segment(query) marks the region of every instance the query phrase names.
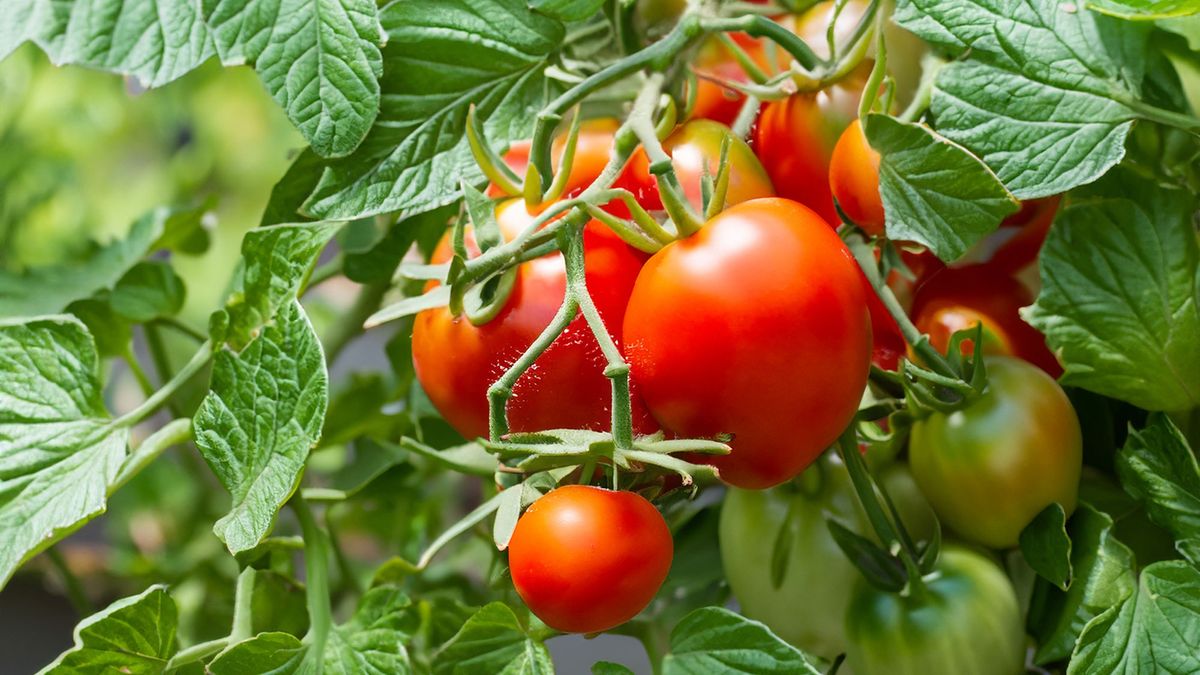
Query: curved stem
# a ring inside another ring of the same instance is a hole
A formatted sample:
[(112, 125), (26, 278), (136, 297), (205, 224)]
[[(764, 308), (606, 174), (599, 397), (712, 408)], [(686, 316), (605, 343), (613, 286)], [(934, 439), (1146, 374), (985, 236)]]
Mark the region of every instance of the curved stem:
[[(877, 49), (876, 58), (861, 97), (858, 110), (859, 119), (865, 118), (872, 108), (878, 96), (880, 87), (887, 72), (887, 61), (886, 44), (882, 22), (882, 18), (877, 20), (878, 25), (876, 29), (876, 41)], [(883, 13), (879, 13), (877, 17), (883, 17)]]
[(1124, 104), (1145, 119), (1161, 124), (1172, 127), (1200, 136), (1200, 119), (1192, 115), (1173, 111), (1157, 107), (1136, 99), (1121, 96), (1120, 102)]
[(212, 357), (213, 351), (211, 341), (206, 340), (191, 359), (171, 380), (167, 382), (156, 392), (136, 408), (112, 422), (114, 427), (129, 427), (138, 423), (153, 413), (161, 406), (182, 386), (204, 367)]
[(96, 610), (88, 598), (83, 586), (56, 546), (50, 546), (45, 552), (47, 558), (58, 573), (63, 583), (68, 599), (78, 615), (82, 618), (92, 615)]
[(252, 609), (252, 603), (253, 593), (256, 576), (256, 569), (249, 565), (239, 575), (236, 586), (235, 595), (234, 611), (229, 641), (235, 644), (250, 638), (253, 634)]
[(302, 493), (298, 491), (292, 498), (290, 503), (299, 521), (304, 541), (304, 557), (306, 572), (306, 593), (310, 624), (305, 640), (319, 660), (324, 651), (325, 644), (333, 625), (328, 574), (329, 545)]
[(226, 636), (194, 645), (179, 651), (167, 661), (165, 672), (173, 672), (185, 665), (206, 659), (224, 650), (230, 643), (230, 638)]
[(162, 454), (168, 448), (190, 441), (193, 434), (191, 418), (181, 418), (172, 421), (145, 439), (126, 459), (108, 490), (108, 495), (112, 494), (139, 473)]
[(810, 47), (798, 36), (782, 25), (764, 16), (754, 15), (734, 18), (717, 18), (707, 17), (699, 19), (699, 25), (706, 32), (744, 32), (752, 36), (769, 38), (790, 54), (802, 68), (810, 71), (825, 63), (817, 57)]
[(639, 94), (629, 115), (628, 123), (642, 145), (650, 164), (650, 171), (655, 177), (661, 201), (681, 236), (687, 236), (698, 230), (702, 224), (698, 216), (693, 213), (685, 198), (674, 172), (671, 158), (664, 149), (655, 132), (652, 116), (664, 79), (662, 73), (655, 73), (648, 78), (646, 84)]

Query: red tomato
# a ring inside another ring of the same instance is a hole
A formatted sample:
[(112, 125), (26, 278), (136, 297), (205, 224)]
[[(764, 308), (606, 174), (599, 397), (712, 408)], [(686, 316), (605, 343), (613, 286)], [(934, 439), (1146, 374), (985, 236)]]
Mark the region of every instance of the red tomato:
[(1060, 200), (1058, 196), (1023, 202), (1019, 211), (1008, 217), (995, 232), (988, 235), (967, 257), (972, 260), (986, 262), (990, 267), (1013, 274), (1035, 262), (1057, 212)]
[(534, 502), (519, 519), (509, 545), (509, 566), (516, 591), (532, 612), (553, 629), (566, 632), (591, 633), (604, 631), (630, 620), (649, 604), (666, 578), (673, 558), (673, 538), (662, 515), (644, 498), (632, 492), (612, 491), (590, 486), (570, 485), (556, 489)]
[[(611, 117), (582, 121), (577, 141), (575, 153), (563, 197), (574, 197), (588, 187), (602, 172), (608, 161), (619, 122)], [(523, 176), (528, 165), (531, 140), (515, 141), (503, 156), (504, 161), (519, 176)], [(557, 171), (562, 150), (566, 142), (566, 134), (561, 134), (554, 140), (551, 153), (552, 165)], [(495, 184), (488, 184), (487, 195), (491, 197), (504, 197), (504, 193)]]
[[(693, 68), (697, 76), (696, 96), (691, 115), (692, 119), (710, 119), (726, 125), (732, 125), (745, 102), (745, 95), (718, 82), (746, 83), (749, 78), (730, 50), (717, 38), (709, 38), (701, 46), (695, 57)], [(751, 58), (759, 68), (767, 72), (774, 70), (760, 41), (743, 33), (731, 33), (731, 37)], [(780, 60), (791, 58), (781, 51)]]
[(865, 387), (871, 355), (869, 318), (858, 266), (838, 236), (811, 210), (788, 200), (775, 198), (746, 201), (719, 214), (693, 236), (671, 243), (650, 258), (637, 279), (624, 320), (624, 337), (630, 365), (651, 413), (669, 432), (690, 437), (733, 433), (731, 455), (705, 459), (718, 467), (724, 480), (739, 487), (764, 489), (796, 476), (834, 442), (853, 417)]
[[(466, 438), (488, 436), (487, 388), (517, 359), (549, 323), (563, 300), (566, 278), (562, 257), (556, 253), (520, 265), (510, 298), (494, 319), (477, 327), (464, 316), (454, 317), (446, 307), (422, 311), (416, 317), (413, 333), (413, 357), (417, 378), (432, 402), (452, 426)], [(581, 315), (517, 383), (508, 406), (508, 418), (513, 431), (531, 431), (558, 428), (608, 429), (611, 416), (611, 385), (603, 373), (606, 361)], [(585, 230), (585, 267), (588, 286), (600, 314), (608, 327), (620, 327), (633, 284), (645, 258), (594, 221)], [(532, 221), (521, 200), (513, 199), (499, 205), (496, 216), (507, 239), (512, 237)], [(652, 430), (649, 416), (634, 396), (635, 428), (643, 432)], [(450, 260), (453, 254), (447, 234), (432, 258), (436, 264)]]
[(841, 222), (834, 207), (829, 178), (830, 161), (836, 141), (849, 124), (856, 119), (858, 104), (871, 64), (865, 63), (847, 78), (820, 92), (795, 94), (786, 99), (772, 102), (764, 107), (754, 130), (752, 144), (779, 195), (800, 202), (813, 209), (832, 226)]
[[(939, 351), (946, 352), (952, 333), (982, 322), (985, 334), (985, 353), (1015, 356), (1036, 365), (1053, 377), (1058, 377), (1062, 372), (1062, 367), (1047, 347), (1041, 333), (1020, 318), (1019, 309), (1033, 302), (1032, 294), (1019, 281), (985, 264), (961, 268), (947, 268), (932, 275), (916, 292), (911, 313), (916, 327), (929, 335), (932, 343)], [(963, 344), (963, 353), (972, 353), (975, 347), (968, 342)]]
[[(664, 150), (671, 156), (674, 169), (688, 202), (699, 212), (702, 208), (701, 178), (705, 170), (715, 179), (719, 170), (720, 150), (724, 138), (728, 136), (731, 140), (728, 157), (730, 163), (729, 182), (725, 202), (727, 207), (750, 199), (775, 196), (770, 179), (751, 149), (726, 126), (712, 120), (698, 119), (683, 124), (663, 141)], [(641, 205), (649, 210), (659, 210), (663, 208), (656, 180), (649, 170), (649, 161), (643, 149), (639, 147), (631, 158), (615, 185), (630, 190)]]
[(855, 120), (843, 132), (834, 149), (830, 160), (829, 181), (831, 192), (841, 210), (850, 220), (872, 236), (883, 236), (885, 227), (885, 214), (880, 194), (878, 170), (880, 155), (869, 146), (860, 120)]

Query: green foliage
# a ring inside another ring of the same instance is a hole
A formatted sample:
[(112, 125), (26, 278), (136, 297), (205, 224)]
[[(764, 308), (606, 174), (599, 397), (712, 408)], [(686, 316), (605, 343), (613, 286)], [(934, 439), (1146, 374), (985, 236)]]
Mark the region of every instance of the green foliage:
[(539, 642), (528, 635), (511, 608), (501, 603), (492, 603), (482, 608), (463, 624), (461, 629), (437, 654), (433, 671), (435, 675), (464, 672), (517, 673), (532, 675), (554, 672), (548, 650)]
[(116, 601), (105, 609), (81, 622), (75, 629), (75, 645), (42, 671), (43, 675), (80, 675), (116, 672), (143, 675), (164, 673), (167, 660), (176, 652), (177, 608), (164, 586), (152, 586), (139, 595)]
[(709, 607), (696, 610), (681, 620), (671, 634), (670, 653), (664, 660), (663, 672), (667, 675), (679, 675), (702, 672), (751, 673), (804, 673), (816, 675), (822, 672), (811, 658), (772, 634), (766, 626), (719, 607)]

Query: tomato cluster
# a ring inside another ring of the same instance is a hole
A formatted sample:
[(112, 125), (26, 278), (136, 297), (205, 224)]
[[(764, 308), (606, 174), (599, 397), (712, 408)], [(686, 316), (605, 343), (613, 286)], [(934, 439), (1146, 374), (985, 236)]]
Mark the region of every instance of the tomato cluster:
[[(685, 456), (689, 462), (712, 464), (729, 487), (719, 533), (727, 578), (746, 615), (761, 619), (786, 639), (823, 656), (846, 652), (856, 673), (890, 672), (880, 650), (895, 648), (895, 625), (912, 643), (894, 665), (903, 672), (942, 672), (938, 668), (1004, 673), (1019, 663), (1020, 629), (1012, 588), (993, 563), (968, 550), (948, 550), (923, 598), (906, 598), (865, 587), (823, 524), (828, 512), (861, 531), (869, 524), (840, 463), (821, 462), (822, 485), (813, 492), (811, 467), (855, 419), (873, 365), (895, 371), (903, 358), (921, 361), (909, 348), (897, 318), (879, 297), (835, 228), (845, 219), (873, 240), (885, 241), (887, 219), (879, 188), (879, 161), (856, 116), (869, 62), (819, 90), (764, 104), (746, 141), (729, 128), (745, 101), (720, 83), (746, 78), (725, 41), (702, 44), (692, 65), (699, 76), (692, 114), (661, 140), (682, 194), (664, 194), (644, 148), (634, 151), (613, 183), (646, 212), (661, 219), (668, 202), (697, 214), (717, 212), (695, 232), (685, 231), (651, 255), (636, 250), (596, 220), (583, 227), (585, 281), (604, 326), (628, 363), (635, 434), (725, 440), (729, 455)], [(991, 379), (986, 390), (953, 413), (926, 411), (912, 423), (908, 454), (882, 470), (882, 480), (913, 535), (928, 539), (935, 512), (951, 538), (995, 548), (1012, 547), (1025, 524), (1052, 502), (1073, 510), (1081, 462), (1079, 423), (1055, 379), (1062, 369), (1038, 332), (1021, 320), (1019, 310), (1033, 299), (1024, 280), (1058, 207), (1052, 199), (1030, 202), (961, 262), (950, 266), (906, 242), (893, 242), (907, 268), (886, 280), (913, 323), (945, 355), (953, 334), (982, 323), (983, 343), (959, 342), (965, 354), (981, 349)], [(540, 497), (518, 520), (508, 551), (513, 585), (530, 609), (552, 629), (586, 633), (607, 630), (635, 616), (655, 595), (671, 567), (672, 536), (659, 510), (636, 492), (567, 485)], [(554, 252), (518, 265), (511, 290), (494, 317), (478, 325), (444, 307), (420, 312), (413, 328), (413, 357), (419, 383), (450, 424), (467, 438), (489, 435), (488, 388), (534, 343), (562, 304), (568, 278), (561, 255)], [(580, 315), (517, 381), (505, 411), (508, 430), (526, 432), (562, 428), (609, 430), (613, 413), (605, 356)], [(988, 664), (929, 661), (920, 651), (924, 607), (932, 603), (955, 639), (986, 628)], [(612, 151), (618, 121), (603, 118), (583, 123), (562, 198), (577, 196), (600, 175)], [(505, 240), (518, 236), (543, 209), (511, 198), (497, 202), (496, 217)], [(787, 530), (793, 551), (778, 588), (764, 576), (777, 554), (772, 536)], [(775, 67), (759, 40), (735, 34), (731, 42), (765, 72)], [(517, 174), (527, 167), (530, 145), (511, 147), (503, 158)], [(728, 178), (720, 211), (706, 204), (723, 172)], [(453, 260), (449, 234), (431, 258), (435, 264)], [(616, 200), (602, 206), (616, 217), (631, 218), (631, 207)], [(797, 614), (793, 606), (815, 602), (828, 611)], [(480, 252), (469, 230), (464, 242), (471, 257)], [(804, 21), (784, 18), (799, 34), (809, 30)], [(488, 195), (502, 199), (505, 190), (493, 184)], [(554, 142), (555, 171), (564, 139)]]

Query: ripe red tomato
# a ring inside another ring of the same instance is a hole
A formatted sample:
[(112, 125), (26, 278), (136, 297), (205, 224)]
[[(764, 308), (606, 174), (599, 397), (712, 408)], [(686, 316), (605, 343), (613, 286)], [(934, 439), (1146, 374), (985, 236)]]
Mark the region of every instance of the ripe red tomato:
[[(713, 120), (699, 119), (684, 123), (663, 141), (664, 150), (671, 156), (674, 169), (688, 202), (699, 212), (702, 207), (701, 178), (705, 170), (715, 179), (719, 170), (721, 145), (725, 136), (731, 139), (728, 155), (730, 164), (729, 181), (725, 202), (727, 207), (750, 199), (775, 196), (770, 179), (751, 149), (726, 126)], [(661, 210), (663, 206), (655, 177), (649, 172), (649, 161), (643, 149), (638, 147), (615, 185), (630, 190), (641, 205), (649, 210)]]
[[(929, 335), (932, 343), (939, 351), (946, 352), (952, 333), (982, 322), (984, 330), (985, 353), (1016, 356), (1041, 368), (1055, 378), (1062, 374), (1062, 367), (1046, 345), (1043, 335), (1020, 318), (1019, 309), (1033, 302), (1032, 294), (1019, 281), (988, 265), (976, 265), (962, 268), (947, 268), (934, 273), (916, 291), (911, 312), (916, 328)], [(963, 343), (963, 353), (973, 353), (974, 345)]]
[(936, 413), (912, 425), (909, 448), (912, 474), (942, 522), (969, 541), (995, 548), (1015, 547), (1022, 529), (1044, 508), (1057, 501), (1069, 514), (1075, 509), (1082, 464), (1082, 439), (1079, 421), (1066, 394), (1053, 379), (1030, 364), (1008, 357), (987, 358), (988, 385), (983, 394), (964, 409), (948, 414)]
[(551, 627), (564, 632), (591, 633), (604, 631), (630, 620), (649, 604), (666, 578), (673, 558), (673, 538), (662, 515), (644, 498), (632, 492), (612, 491), (590, 486), (570, 485), (556, 489), (534, 502), (519, 519), (509, 545), (509, 566), (516, 591), (534, 614)]
[(880, 155), (869, 146), (860, 120), (855, 120), (843, 132), (834, 149), (830, 160), (829, 183), (832, 194), (841, 210), (850, 220), (872, 236), (884, 235), (885, 215), (880, 193), (878, 168)]
[(733, 433), (731, 455), (704, 459), (718, 467), (725, 482), (748, 489), (774, 486), (798, 474), (838, 437), (854, 415), (865, 386), (872, 351), (869, 321), (858, 265), (837, 235), (813, 211), (787, 199), (750, 200), (720, 213), (694, 235), (667, 245), (647, 262), (637, 280), (625, 315), (624, 336), (629, 362), (649, 410), (667, 431), (691, 437)]
[[(563, 197), (574, 197), (588, 187), (602, 172), (608, 161), (619, 122), (611, 118), (600, 118), (585, 121), (581, 123), (572, 164)], [(503, 156), (504, 161), (519, 176), (523, 176), (528, 165), (531, 146), (531, 140), (515, 141)], [(552, 166), (557, 171), (562, 150), (566, 142), (566, 134), (561, 134), (553, 141), (551, 154)], [(491, 197), (504, 197), (504, 193), (495, 184), (489, 184), (487, 194)]]
[[(417, 378), (432, 402), (452, 426), (466, 438), (488, 436), (487, 388), (519, 357), (549, 323), (562, 302), (566, 281), (562, 258), (556, 252), (520, 265), (511, 295), (497, 316), (482, 326), (474, 326), (465, 316), (455, 317), (446, 307), (420, 311), (415, 320), (413, 334), (413, 358)], [(517, 383), (508, 406), (508, 418), (513, 431), (530, 431), (557, 428), (608, 429), (611, 415), (611, 385), (603, 373), (606, 361), (581, 315)], [(585, 228), (585, 262), (588, 287), (605, 324), (613, 329), (621, 327), (625, 309), (633, 284), (645, 258), (595, 221)], [(497, 218), (506, 237), (511, 238), (532, 221), (522, 202), (514, 198), (497, 207)], [(654, 430), (649, 416), (634, 396), (635, 428), (644, 432)], [(447, 234), (432, 257), (435, 263), (449, 261), (453, 254)]]
[(821, 92), (796, 94), (785, 99), (771, 102), (763, 108), (753, 134), (753, 146), (779, 195), (802, 203), (813, 209), (832, 226), (841, 223), (833, 204), (829, 178), (830, 162), (836, 141), (850, 123), (856, 119), (859, 99), (870, 69), (870, 63), (865, 63), (848, 77)]

